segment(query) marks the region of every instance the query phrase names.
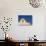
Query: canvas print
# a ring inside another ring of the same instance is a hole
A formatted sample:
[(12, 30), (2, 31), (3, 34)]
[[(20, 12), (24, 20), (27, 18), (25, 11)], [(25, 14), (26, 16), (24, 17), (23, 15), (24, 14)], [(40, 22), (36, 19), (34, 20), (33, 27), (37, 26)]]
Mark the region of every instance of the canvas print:
[(18, 17), (18, 21), (19, 25), (24, 26), (31, 26), (32, 24), (32, 15), (19, 15)]

